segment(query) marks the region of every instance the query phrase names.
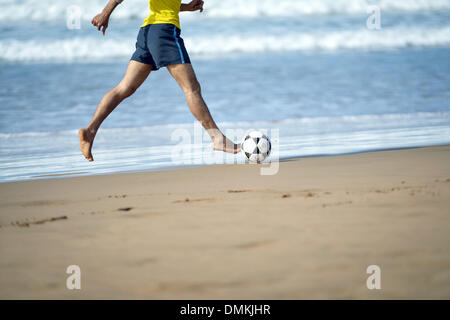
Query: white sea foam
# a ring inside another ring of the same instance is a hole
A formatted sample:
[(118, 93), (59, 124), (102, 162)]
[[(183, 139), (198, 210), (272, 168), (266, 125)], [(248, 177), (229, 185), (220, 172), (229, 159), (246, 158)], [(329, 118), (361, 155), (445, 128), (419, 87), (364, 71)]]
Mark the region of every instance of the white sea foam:
[[(319, 133), (326, 131), (341, 132), (343, 133), (361, 130), (379, 130), (395, 128), (400, 128), (432, 126), (450, 126), (450, 111), (444, 111), (440, 112), (395, 113), (391, 114), (378, 114), (356, 115), (329, 117), (311, 117), (295, 118), (272, 121), (221, 122), (220, 126), (224, 128), (241, 128), (245, 129), (268, 128), (283, 128), (283, 130), (288, 130), (292, 129), (296, 132), (312, 134)], [(194, 124), (190, 123), (182, 123), (180, 124), (172, 124), (137, 127), (102, 128), (102, 134), (112, 136), (119, 135), (128, 141), (130, 136), (151, 134), (152, 136), (156, 135), (167, 138), (167, 134), (177, 129), (192, 130)], [(65, 138), (69, 136), (73, 136), (77, 134), (77, 130), (63, 130), (63, 131), (4, 133), (0, 133), (0, 141), (5, 141), (9, 139), (24, 139), (26, 140), (35, 138), (50, 139)], [(170, 140), (170, 136), (166, 139)]]
[(450, 45), (450, 27), (427, 29), (402, 28), (384, 29), (377, 31), (372, 31), (363, 29), (359, 30), (348, 30), (328, 32), (300, 33), (293, 33), (281, 35), (272, 35), (242, 36), (238, 35), (226, 36), (222, 35), (209, 38), (190, 38), (186, 39), (186, 45), (191, 53), (202, 55), (219, 55), (223, 53), (270, 52), (297, 51), (332, 51), (346, 49), (374, 50), (395, 49), (407, 47), (445, 46)]
[[(280, 35), (270, 34), (263, 35), (259, 34), (245, 36), (234, 34), (228, 36), (223, 34), (209, 37), (197, 36), (184, 38), (189, 54), (206, 57), (213, 57), (235, 53), (253, 53), (299, 51), (325, 51), (348, 50), (382, 50), (409, 47), (450, 46), (450, 27), (424, 29), (402, 28), (383, 29), (379, 31), (371, 31), (366, 29), (325, 32), (301, 33), (292, 33)], [(11, 40), (0, 40), (0, 60), (7, 61), (78, 61), (85, 62), (109, 59), (130, 57), (134, 49), (135, 38), (92, 38), (88, 37), (49, 41), (44, 40), (40, 41), (34, 40), (25, 41)]]
[(70, 62), (74, 61), (87, 62), (115, 58), (130, 57), (134, 49), (134, 44), (136, 40), (131, 38), (118, 39), (106, 38), (83, 38), (77, 37), (64, 40), (52, 40), (54, 41), (44, 40), (40, 41), (36, 40), (21, 41), (15, 40), (6, 40), (0, 41), (0, 60), (9, 61), (41, 61), (48, 62), (55, 61)]
[(435, 0), (431, 1), (421, 0), (383, 0), (379, 1), (355, 0), (261, 0), (245, 0), (247, 1), (233, 0), (223, 1), (215, 0), (210, 4), (208, 11), (208, 15), (212, 17), (225, 17), (229, 18), (240, 17), (255, 17), (259, 16), (278, 17), (295, 17), (301, 15), (328, 14), (365, 14), (369, 4), (378, 5), (382, 11), (420, 11), (450, 9), (450, 1), (446, 0)]
[[(368, 4), (379, 5), (382, 11), (403, 11), (408, 12), (417, 11), (446, 10), (450, 9), (450, 0), (339, 0), (225, 0), (207, 0), (205, 4), (204, 18), (240, 18), (261, 16), (278, 17), (295, 17), (301, 15), (326, 14), (365, 14)], [(39, 0), (0, 0), (0, 21), (47, 21), (64, 19), (67, 8), (71, 5), (78, 5), (82, 10), (82, 19), (89, 20), (105, 6), (107, 0)], [(114, 13), (114, 19), (143, 19), (148, 13), (148, 4), (146, 0), (125, 0)], [(184, 15), (183, 18), (190, 19), (194, 15)]]

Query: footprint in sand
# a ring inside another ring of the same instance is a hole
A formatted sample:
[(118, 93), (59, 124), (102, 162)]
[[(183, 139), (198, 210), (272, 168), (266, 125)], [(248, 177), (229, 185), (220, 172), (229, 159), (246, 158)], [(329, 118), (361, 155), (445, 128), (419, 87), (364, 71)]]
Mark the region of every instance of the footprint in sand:
[(252, 190), (229, 190), (226, 192), (231, 193), (240, 193), (249, 192)]
[(134, 209), (133, 207), (122, 207), (124, 208), (119, 208), (116, 210), (121, 211), (127, 212), (130, 211)]
[(244, 243), (237, 245), (234, 247), (241, 249), (251, 249), (266, 246), (270, 245), (276, 242), (277, 241), (267, 240), (265, 241), (256, 241)]
[(213, 201), (216, 199), (212, 198), (206, 198), (192, 199), (186, 198), (183, 200), (177, 200), (172, 202), (175, 203), (187, 203), (198, 202), (209, 201)]
[(23, 207), (42, 206), (51, 206), (60, 205), (64, 205), (68, 202), (67, 201), (59, 200), (44, 200), (40, 201), (35, 201), (25, 202), (20, 205)]
[(39, 220), (31, 221), (16, 221), (11, 223), (12, 226), (25, 227), (29, 227), (30, 225), (34, 225), (43, 224), (47, 222), (51, 222), (61, 220), (65, 220), (69, 218), (66, 216), (60, 216), (58, 217), (53, 217)]
[(339, 206), (344, 205), (351, 204), (354, 202), (352, 201), (341, 201), (343, 202), (330, 203), (326, 203), (322, 204), (322, 206), (323, 208), (335, 206)]
[(111, 198), (117, 198), (115, 199), (121, 198), (125, 198), (128, 196), (125, 194), (123, 195), (109, 195), (106, 197)]

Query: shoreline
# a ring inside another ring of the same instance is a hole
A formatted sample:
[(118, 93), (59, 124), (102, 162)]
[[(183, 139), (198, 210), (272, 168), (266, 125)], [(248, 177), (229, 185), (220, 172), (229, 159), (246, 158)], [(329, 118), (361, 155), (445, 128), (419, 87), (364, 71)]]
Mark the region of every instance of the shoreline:
[[(34, 181), (52, 179), (61, 179), (77, 177), (97, 176), (126, 174), (145, 173), (176, 170), (180, 170), (205, 167), (215, 166), (246, 165), (255, 165), (250, 163), (232, 163), (234, 164), (225, 163), (223, 164), (202, 164), (166, 166), (145, 170), (139, 170), (119, 171), (111, 173), (68, 172), (49, 174), (45, 174), (31, 177), (25, 180), (7, 181), (0, 181), (0, 184), (15, 183), (29, 181)], [(279, 163), (299, 160), (303, 159), (314, 158), (330, 157), (354, 155), (377, 152), (403, 150), (450, 146), (450, 144), (444, 143), (446, 144), (427, 145), (408, 147), (384, 148), (343, 153), (331, 154), (322, 154), (288, 157), (280, 157)], [(263, 163), (263, 165), (268, 165), (268, 163)], [(86, 159), (82, 159), (79, 161), (83, 161)]]
[[(4, 299), (326, 299), (450, 299), (450, 256), (447, 251), (450, 240), (450, 146), (441, 146), (361, 153), (349, 155), (305, 158), (281, 162), (278, 175), (261, 177), (258, 166), (205, 166), (173, 170), (34, 180), (0, 184), (0, 297)], [(81, 290), (66, 290), (66, 268), (71, 265), (78, 265), (82, 271)], [(377, 264), (382, 270), (382, 290), (368, 290), (366, 268)]]

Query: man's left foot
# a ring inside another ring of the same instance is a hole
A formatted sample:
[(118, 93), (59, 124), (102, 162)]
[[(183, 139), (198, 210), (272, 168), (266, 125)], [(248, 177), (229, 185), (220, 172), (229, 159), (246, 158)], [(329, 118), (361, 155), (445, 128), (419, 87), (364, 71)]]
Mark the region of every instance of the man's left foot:
[(80, 147), (82, 153), (89, 162), (94, 161), (91, 151), (95, 134), (90, 131), (86, 128), (82, 128), (84, 129), (79, 130), (78, 135), (79, 133)]
[(236, 154), (240, 152), (241, 150), (241, 144), (236, 144), (224, 136), (216, 138), (213, 138), (213, 149), (219, 151)]

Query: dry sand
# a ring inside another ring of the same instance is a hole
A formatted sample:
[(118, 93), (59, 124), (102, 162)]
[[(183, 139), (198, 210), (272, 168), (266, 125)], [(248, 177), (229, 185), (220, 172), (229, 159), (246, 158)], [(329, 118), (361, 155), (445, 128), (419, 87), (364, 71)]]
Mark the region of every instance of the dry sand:
[[(450, 298), (450, 146), (445, 146), (282, 161), (279, 173), (273, 176), (260, 176), (258, 165), (214, 166), (167, 171), (54, 179), (0, 184), (0, 298), (76, 298), (214, 299), (381, 298)], [(80, 265), (82, 290), (66, 290), (66, 268), (70, 265)], [(381, 290), (368, 290), (366, 286), (366, 268), (373, 263), (381, 268)]]

